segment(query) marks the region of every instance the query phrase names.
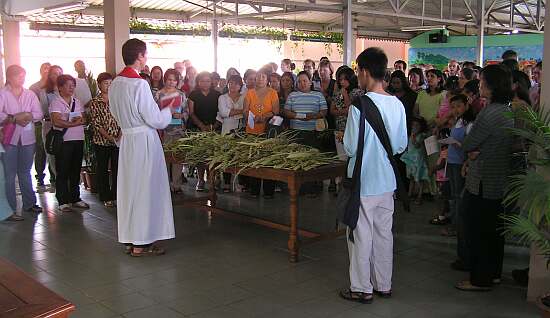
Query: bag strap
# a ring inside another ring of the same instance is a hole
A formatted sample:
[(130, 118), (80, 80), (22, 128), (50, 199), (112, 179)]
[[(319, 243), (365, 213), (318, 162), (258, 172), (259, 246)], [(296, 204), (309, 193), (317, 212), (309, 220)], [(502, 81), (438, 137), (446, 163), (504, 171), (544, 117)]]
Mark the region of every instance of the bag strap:
[(406, 190), (398, 168), (397, 163), (393, 154), (393, 150), (391, 144), (385, 125), (379, 110), (372, 100), (366, 95), (360, 96), (362, 110), (365, 114), (365, 117), (376, 134), (387, 154), (387, 156), (392, 166), (396, 180), (397, 185), (397, 189), (400, 199), (403, 203), (405, 211), (410, 212), (410, 204), (408, 194)]
[[(70, 112), (74, 112), (76, 99), (73, 96), (72, 100), (72, 104)], [(62, 136), (64, 136), (68, 129), (69, 128), (64, 128), (62, 131)]]
[[(360, 120), (358, 140), (355, 163), (353, 171), (351, 185), (352, 183), (352, 189), (360, 189), (360, 184), (363, 154), (364, 146), (365, 126), (365, 122), (366, 116), (364, 111), (362, 105), (358, 104), (359, 105), (360, 115)], [(348, 163), (349, 165), (350, 158), (348, 158)]]

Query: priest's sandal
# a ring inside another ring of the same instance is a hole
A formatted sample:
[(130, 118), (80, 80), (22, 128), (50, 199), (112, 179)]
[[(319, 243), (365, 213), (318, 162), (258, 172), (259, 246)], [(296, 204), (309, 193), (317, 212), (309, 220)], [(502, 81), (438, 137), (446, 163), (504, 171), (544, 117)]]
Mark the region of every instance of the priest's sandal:
[(364, 304), (368, 304), (372, 302), (373, 301), (373, 297), (372, 293), (354, 292), (348, 289), (349, 290), (343, 290), (339, 292), (340, 297), (346, 300), (360, 303)]
[(483, 287), (472, 285), (470, 281), (463, 281), (458, 283), (454, 286), (458, 289), (463, 291), (467, 291), (484, 292), (491, 291), (491, 288), (489, 287)]
[(141, 249), (142, 250), (138, 251), (139, 248), (134, 247), (132, 250), (130, 255), (134, 257), (151, 256), (157, 256), (164, 255), (166, 251), (162, 248), (157, 246), (152, 245), (150, 246), (145, 248), (141, 248)]
[(374, 290), (373, 293), (379, 297), (382, 298), (391, 298), (392, 296), (392, 291), (380, 291)]

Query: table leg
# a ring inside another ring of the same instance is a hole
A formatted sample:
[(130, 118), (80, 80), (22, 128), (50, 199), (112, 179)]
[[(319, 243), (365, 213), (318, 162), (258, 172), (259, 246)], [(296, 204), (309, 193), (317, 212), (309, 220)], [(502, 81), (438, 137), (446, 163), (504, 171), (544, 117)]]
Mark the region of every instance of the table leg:
[(299, 248), (298, 243), (297, 225), (298, 211), (298, 205), (299, 183), (293, 180), (288, 183), (290, 198), (290, 230), (289, 234), (288, 247), (290, 255), (289, 256), (290, 262), (294, 263), (298, 261)]
[(209, 206), (214, 207), (216, 206), (217, 197), (216, 188), (215, 190), (216, 176), (216, 172), (214, 171), (208, 171), (208, 175), (209, 193)]

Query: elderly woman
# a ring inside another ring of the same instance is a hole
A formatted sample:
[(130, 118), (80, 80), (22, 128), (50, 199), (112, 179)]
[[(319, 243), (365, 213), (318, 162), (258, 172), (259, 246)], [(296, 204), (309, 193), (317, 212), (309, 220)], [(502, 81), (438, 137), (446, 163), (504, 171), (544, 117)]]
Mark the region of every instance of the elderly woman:
[[(254, 88), (250, 88), (247, 92), (244, 102), (243, 112), (245, 120), (247, 121), (246, 131), (248, 134), (259, 135), (265, 134), (268, 122), (271, 118), (279, 113), (279, 99), (276, 91), (268, 86), (268, 73), (261, 71), (256, 73)], [(270, 180), (263, 180), (263, 186), (264, 198), (268, 199), (273, 198), (275, 187), (275, 183)], [(250, 193), (253, 197), (257, 197), (260, 192), (261, 179), (251, 178), (249, 180)], [(253, 121), (253, 127), (248, 123)], [(253, 120), (248, 119), (253, 117)]]
[[(118, 163), (118, 145), (121, 135), (121, 130), (110, 111), (108, 95), (108, 90), (113, 78), (110, 73), (100, 73), (97, 79), (98, 86), (100, 90), (100, 95), (93, 99), (90, 107), (91, 119), (91, 123), (93, 131), (92, 143), (97, 156), (97, 178), (99, 193), (99, 199), (103, 202), (106, 207), (114, 207), (116, 204), (116, 187)], [(109, 176), (109, 161), (111, 173)], [(154, 72), (155, 68), (151, 71)]]
[(33, 92), (23, 87), (25, 81), (26, 71), (18, 65), (10, 65), (6, 71), (7, 84), (0, 92), (0, 122), (4, 122), (3, 128), (4, 136), (2, 141), (5, 147), (4, 162), (4, 170), (6, 182), (6, 194), (11, 210), (15, 211), (17, 207), (15, 180), (17, 175), (23, 201), (23, 210), (30, 212), (42, 212), (41, 208), (36, 205), (36, 198), (32, 183), (31, 170), (34, 158), (36, 141), (34, 123), (40, 121), (43, 116), (39, 100)]
[[(220, 93), (213, 89), (210, 73), (206, 72), (201, 72), (196, 77), (197, 85), (195, 89), (188, 97), (188, 104), (190, 121), (189, 125), (192, 129), (205, 132), (208, 131), (217, 131), (221, 126), (220, 122), (217, 120), (218, 108), (218, 101)], [(206, 171), (206, 167), (204, 166), (197, 167), (198, 175), (198, 182), (196, 186), (196, 191), (201, 192), (205, 191), (205, 184), (204, 175)]]
[[(325, 97), (321, 92), (311, 90), (311, 78), (309, 72), (303, 71), (297, 75), (298, 86), (297, 84), (298, 91), (292, 92), (287, 99), (284, 111), (286, 117), (290, 119), (290, 128), (298, 131), (298, 142), (312, 147), (319, 148), (319, 145), (316, 131), (321, 127), (318, 127), (318, 120), (325, 118), (328, 109)], [(303, 192), (311, 197), (316, 197), (318, 192), (313, 184), (306, 183), (303, 187)]]
[(504, 195), (510, 168), (513, 138), (508, 130), (514, 127), (514, 120), (507, 115), (511, 110), (510, 103), (513, 99), (512, 80), (512, 75), (508, 68), (501, 65), (490, 65), (483, 69), (480, 80), (480, 95), (488, 100), (488, 104), (477, 116), (472, 129), (463, 142), (462, 147), (469, 158), (464, 198), (464, 209), (466, 226), (469, 230), (470, 248), (470, 279), (457, 284), (456, 288), (467, 291), (489, 291), (494, 284), (499, 284), (501, 279), (504, 248), (504, 237), (501, 232), (502, 222), (500, 216), (504, 211), (502, 202)]
[(60, 152), (56, 154), (56, 170), (57, 174), (56, 183), (56, 196), (59, 206), (60, 212), (72, 212), (73, 208), (88, 209), (89, 205), (80, 199), (80, 173), (83, 156), (84, 132), (84, 126), (85, 122), (83, 116), (84, 108), (78, 99), (73, 96), (76, 84), (76, 80), (72, 76), (64, 74), (57, 78), (57, 84), (59, 95), (50, 105), (50, 116), (52, 120), (53, 129), (64, 131), (62, 148)]

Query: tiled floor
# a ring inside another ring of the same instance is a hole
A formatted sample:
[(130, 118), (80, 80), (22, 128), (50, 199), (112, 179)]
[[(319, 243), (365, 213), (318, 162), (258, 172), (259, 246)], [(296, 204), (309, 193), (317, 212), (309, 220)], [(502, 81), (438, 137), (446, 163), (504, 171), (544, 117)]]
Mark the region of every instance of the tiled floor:
[[(62, 213), (55, 211), (55, 197), (50, 193), (40, 195), (41, 204), (48, 210), (38, 216), (26, 215), (27, 220), (20, 223), (0, 223), (0, 256), (9, 259), (48, 287), (75, 303), (78, 311), (71, 317), (152, 317), (157, 318), (188, 317), (359, 317), (363, 318), (410, 317), (537, 317), (537, 309), (524, 301), (526, 290), (515, 285), (510, 277), (510, 269), (525, 267), (528, 261), (528, 252), (523, 248), (507, 246), (504, 283), (489, 293), (465, 293), (453, 289), (453, 284), (467, 275), (450, 270), (449, 263), (454, 260), (454, 240), (439, 236), (440, 228), (428, 225), (427, 221), (436, 209), (435, 203), (426, 203), (409, 214), (397, 212), (395, 216), (396, 232), (394, 279), (394, 297), (390, 299), (376, 299), (371, 305), (359, 305), (341, 300), (335, 292), (348, 285), (347, 252), (344, 237), (303, 245), (301, 262), (292, 265), (287, 259), (285, 233), (209, 215), (203, 211), (181, 204), (182, 199), (197, 195), (190, 190), (177, 198), (174, 207), (177, 238), (164, 243), (169, 253), (163, 257), (132, 258), (122, 253), (122, 247), (116, 242), (116, 210), (104, 208), (93, 195), (83, 190), (83, 196), (93, 207), (84, 213)], [(271, 201), (251, 200), (244, 194), (221, 195), (219, 204), (226, 208), (283, 222), (287, 220), (287, 196), (279, 194)], [(301, 204), (300, 225), (310, 230), (327, 231), (334, 227), (333, 195), (325, 194), (317, 200), (303, 198)]]

